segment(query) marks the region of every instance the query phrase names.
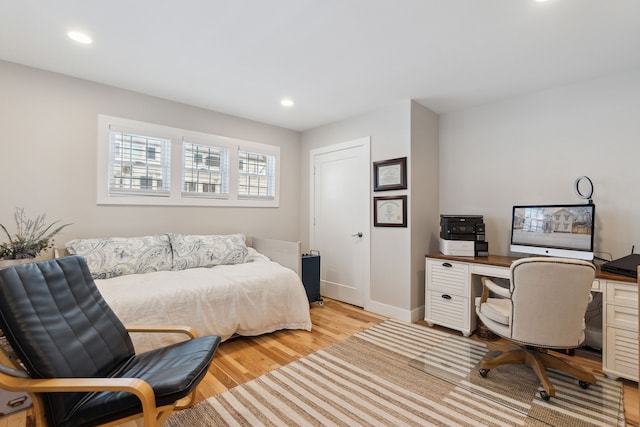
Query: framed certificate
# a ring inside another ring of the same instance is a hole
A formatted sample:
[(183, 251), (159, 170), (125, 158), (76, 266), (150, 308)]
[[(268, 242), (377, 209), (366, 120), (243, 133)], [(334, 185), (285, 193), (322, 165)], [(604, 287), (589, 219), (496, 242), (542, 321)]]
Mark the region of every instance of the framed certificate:
[(407, 184), (406, 157), (375, 162), (373, 162), (374, 187), (374, 191), (396, 190), (403, 189), (407, 189)]
[(402, 196), (374, 197), (374, 226), (381, 227), (407, 227), (407, 212), (406, 208), (407, 200), (407, 195)]

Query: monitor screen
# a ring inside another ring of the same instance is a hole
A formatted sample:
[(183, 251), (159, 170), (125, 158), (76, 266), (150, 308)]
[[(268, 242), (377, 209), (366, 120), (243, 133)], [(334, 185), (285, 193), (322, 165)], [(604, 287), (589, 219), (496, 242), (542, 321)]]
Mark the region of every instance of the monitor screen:
[(512, 252), (592, 260), (593, 254), (595, 204), (569, 204), (567, 205), (526, 205), (513, 207), (510, 248)]

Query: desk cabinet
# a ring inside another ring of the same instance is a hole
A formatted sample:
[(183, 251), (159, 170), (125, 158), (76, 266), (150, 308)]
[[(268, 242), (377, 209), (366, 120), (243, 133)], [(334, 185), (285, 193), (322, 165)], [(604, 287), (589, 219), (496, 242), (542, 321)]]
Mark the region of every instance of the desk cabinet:
[(471, 306), (474, 297), (471, 291), (470, 268), (469, 264), (449, 261), (426, 259), (426, 285), (425, 294), (426, 312), (425, 321), (431, 326), (436, 324), (460, 331), (466, 336), (470, 336), (476, 325), (476, 319), (475, 312)]
[(638, 381), (638, 292), (637, 285), (615, 281), (607, 280), (605, 284), (605, 295), (603, 307), (603, 371), (610, 377), (623, 377), (631, 380)]

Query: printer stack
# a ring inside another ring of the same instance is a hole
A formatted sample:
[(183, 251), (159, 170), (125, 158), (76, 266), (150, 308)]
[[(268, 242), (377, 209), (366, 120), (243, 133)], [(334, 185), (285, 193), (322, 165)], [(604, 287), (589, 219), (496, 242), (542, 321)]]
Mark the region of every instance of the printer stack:
[(488, 242), (485, 241), (485, 227), (482, 215), (470, 215), (466, 216), (446, 215), (440, 215), (440, 252), (445, 255), (452, 256), (462, 256), (479, 257), (488, 256)]

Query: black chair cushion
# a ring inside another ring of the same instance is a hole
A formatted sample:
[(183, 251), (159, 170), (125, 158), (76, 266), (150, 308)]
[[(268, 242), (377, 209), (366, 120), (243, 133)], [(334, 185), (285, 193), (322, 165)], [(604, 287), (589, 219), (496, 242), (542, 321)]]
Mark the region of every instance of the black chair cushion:
[[(137, 355), (124, 365), (112, 376), (123, 378), (139, 378), (148, 382), (154, 390), (157, 406), (167, 405), (190, 394), (205, 375), (220, 341), (220, 336), (206, 336), (183, 342)], [(139, 413), (142, 408), (139, 400), (133, 394), (121, 392), (115, 393), (100, 392), (90, 394), (74, 408), (59, 425), (66, 427), (82, 425), (98, 425)], [(105, 411), (105, 407), (110, 409)]]

